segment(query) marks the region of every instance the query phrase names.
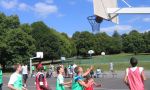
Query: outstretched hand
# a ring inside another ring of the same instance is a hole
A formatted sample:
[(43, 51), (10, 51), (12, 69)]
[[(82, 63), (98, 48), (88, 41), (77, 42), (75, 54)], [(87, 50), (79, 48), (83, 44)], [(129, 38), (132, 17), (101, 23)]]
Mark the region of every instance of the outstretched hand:
[(102, 85), (101, 84), (97, 84), (96, 87), (101, 87)]
[(94, 67), (91, 65), (90, 70), (93, 70)]

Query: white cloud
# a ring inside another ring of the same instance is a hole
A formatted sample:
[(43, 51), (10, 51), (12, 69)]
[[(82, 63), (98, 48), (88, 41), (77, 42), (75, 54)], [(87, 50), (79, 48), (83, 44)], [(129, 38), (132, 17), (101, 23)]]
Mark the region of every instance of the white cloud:
[(100, 32), (105, 32), (111, 34), (116, 30), (120, 33), (122, 34), (123, 33), (127, 33), (132, 30), (133, 27), (129, 25), (116, 25), (114, 26), (102, 28), (101, 27)]
[(29, 6), (25, 3), (20, 3), (18, 6), (19, 9), (22, 10), (27, 10), (31, 7)]
[(35, 4), (33, 8), (33, 12), (34, 11), (39, 14), (39, 15), (43, 17), (47, 17), (48, 15), (53, 13), (57, 13), (58, 9), (56, 5), (52, 5), (40, 2), (39, 2)]
[(0, 4), (3, 8), (7, 9), (11, 9), (16, 7), (18, 3), (17, 0), (2, 0), (1, 2), (0, 0)]
[(150, 22), (150, 18), (144, 18), (143, 21), (146, 22)]
[(41, 0), (41, 2), (36, 2), (36, 3), (32, 5), (28, 5), (27, 3), (21, 2), (21, 0), (20, 1), (19, 3), (19, 0), (0, 0), (0, 7), (2, 7), (6, 9), (11, 9), (15, 8), (17, 10), (29, 11), (35, 13), (36, 15), (37, 16), (41, 18), (42, 16), (42, 18), (46, 18), (48, 15), (56, 13), (55, 14), (59, 17), (65, 16), (64, 15), (59, 13), (58, 11), (58, 7), (55, 5), (53, 0)]

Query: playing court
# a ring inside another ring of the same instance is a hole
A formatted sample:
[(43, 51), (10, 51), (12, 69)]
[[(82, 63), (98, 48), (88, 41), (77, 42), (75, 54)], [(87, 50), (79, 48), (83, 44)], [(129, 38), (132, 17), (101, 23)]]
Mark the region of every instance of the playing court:
[[(95, 81), (101, 83), (102, 85), (102, 87), (100, 88), (95, 87), (94, 90), (129, 90), (127, 86), (123, 83), (123, 78), (122, 80), (123, 74), (123, 72), (119, 72), (116, 74), (118, 75), (113, 78), (112, 77), (108, 72), (108, 75), (103, 78), (96, 78)], [(35, 79), (36, 78), (29, 78), (28, 81), (28, 90), (36, 90), (35, 87), (34, 83)], [(146, 71), (146, 75), (148, 78), (146, 82), (145, 80), (145, 90), (149, 90), (150, 88), (150, 84), (149, 86), (150, 81), (150, 77), (149, 74), (150, 76), (150, 71)], [(56, 78), (53, 78), (49, 79), (48, 77), (48, 82), (49, 84), (52, 88), (52, 90), (55, 90)], [(8, 83), (9, 77), (10, 76), (4, 76), (4, 83), (3, 90), (9, 90), (6, 85)], [(70, 80), (72, 79), (68, 78), (66, 79), (65, 80), (65, 81)], [(66, 90), (71, 90), (68, 88), (66, 88)]]

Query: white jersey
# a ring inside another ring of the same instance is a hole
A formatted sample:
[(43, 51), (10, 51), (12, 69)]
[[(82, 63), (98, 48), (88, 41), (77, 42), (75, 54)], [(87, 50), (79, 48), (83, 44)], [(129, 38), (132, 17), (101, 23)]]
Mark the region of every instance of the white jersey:
[[(139, 67), (139, 73), (141, 74), (144, 69), (143, 67)], [(136, 67), (131, 67), (130, 69), (133, 71), (134, 71), (138, 68)], [(128, 76), (129, 68), (127, 68), (126, 71), (126, 76)]]
[(22, 74), (28, 74), (28, 69), (27, 65), (23, 66), (22, 67)]

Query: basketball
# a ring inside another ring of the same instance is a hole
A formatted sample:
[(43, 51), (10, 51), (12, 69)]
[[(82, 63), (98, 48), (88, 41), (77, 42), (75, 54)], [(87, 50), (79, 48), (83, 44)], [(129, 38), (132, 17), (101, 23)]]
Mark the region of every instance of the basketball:
[(98, 16), (97, 15), (95, 20), (97, 23), (101, 23), (103, 20), (104, 19)]

